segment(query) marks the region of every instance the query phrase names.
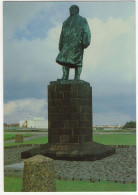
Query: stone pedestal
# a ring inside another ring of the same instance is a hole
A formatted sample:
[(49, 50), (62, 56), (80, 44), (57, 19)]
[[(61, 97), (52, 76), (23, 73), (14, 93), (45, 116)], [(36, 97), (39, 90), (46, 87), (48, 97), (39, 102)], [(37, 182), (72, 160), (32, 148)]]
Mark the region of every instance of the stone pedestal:
[(48, 140), (49, 143), (82, 143), (91, 142), (92, 140), (92, 88), (91, 88), (89, 83), (82, 81), (77, 82), (73, 81), (64, 81), (63, 83), (57, 82), (51, 82), (51, 83), (48, 87), (48, 131), (49, 135)]
[(37, 155), (33, 157), (25, 160), (24, 163), (23, 180), (23, 187), (22, 191), (25, 192), (54, 192), (56, 191), (56, 187), (54, 173), (54, 166), (53, 159), (48, 158), (44, 156), (38, 155)]
[(50, 157), (54, 159), (75, 160), (97, 160), (115, 153), (115, 149), (105, 145), (93, 142), (92, 135), (92, 89), (89, 83), (81, 80), (77, 81), (73, 80), (61, 81), (63, 80), (58, 80), (50, 83), (48, 87), (48, 144), (41, 145), (40, 147), (30, 150), (26, 151), (21, 154), (22, 158), (27, 158), (34, 155), (39, 154), (45, 155)]
[(22, 143), (23, 141), (23, 135), (21, 134), (16, 134), (15, 143)]

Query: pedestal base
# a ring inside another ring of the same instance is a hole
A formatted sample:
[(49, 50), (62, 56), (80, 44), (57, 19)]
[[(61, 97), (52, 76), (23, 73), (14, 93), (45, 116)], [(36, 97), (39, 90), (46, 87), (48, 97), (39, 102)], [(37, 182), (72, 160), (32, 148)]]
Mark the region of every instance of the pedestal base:
[(38, 147), (21, 153), (21, 158), (25, 159), (36, 155), (39, 154), (52, 158), (56, 160), (60, 160), (85, 161), (93, 161), (98, 160), (111, 155), (115, 153), (115, 149), (111, 147), (101, 144), (94, 142), (91, 142), (87, 143), (82, 143), (84, 144), (75, 143), (69, 144), (71, 143), (63, 144), (58, 143), (52, 144), (44, 144)]

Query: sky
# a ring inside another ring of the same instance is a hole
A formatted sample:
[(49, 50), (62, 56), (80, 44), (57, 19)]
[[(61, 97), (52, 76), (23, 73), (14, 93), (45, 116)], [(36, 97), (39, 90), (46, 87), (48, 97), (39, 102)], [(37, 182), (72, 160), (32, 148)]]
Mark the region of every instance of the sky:
[[(116, 1), (112, 2), (51, 2), (20, 2), (5, 2), (3, 4), (3, 61), (4, 100), (4, 123), (18, 123), (19, 121), (28, 119), (29, 115), (36, 116), (42, 116), (47, 120), (48, 115), (47, 104), (47, 87), (51, 81), (55, 81), (62, 77), (62, 68), (55, 60), (59, 52), (58, 47), (59, 38), (63, 22), (69, 17), (69, 7), (74, 4), (78, 5), (80, 9), (80, 15), (87, 19), (91, 32), (91, 45), (84, 51), (83, 66), (81, 80), (89, 82), (92, 87), (93, 107), (93, 125), (115, 125), (118, 123), (122, 125), (129, 121), (136, 120), (136, 70), (135, 27), (135, 2)], [(74, 78), (74, 70), (71, 70), (70, 79)]]

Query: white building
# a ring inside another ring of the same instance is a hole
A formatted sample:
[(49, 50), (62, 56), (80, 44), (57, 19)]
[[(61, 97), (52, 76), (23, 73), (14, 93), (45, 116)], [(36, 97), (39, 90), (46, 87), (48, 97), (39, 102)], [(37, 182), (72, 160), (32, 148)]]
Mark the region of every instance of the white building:
[(48, 128), (48, 121), (45, 120), (44, 117), (30, 117), (30, 119), (25, 121), (19, 121), (19, 123), (20, 127), (31, 128)]
[(20, 122), (19, 120), (19, 127), (26, 127), (26, 121), (21, 120)]

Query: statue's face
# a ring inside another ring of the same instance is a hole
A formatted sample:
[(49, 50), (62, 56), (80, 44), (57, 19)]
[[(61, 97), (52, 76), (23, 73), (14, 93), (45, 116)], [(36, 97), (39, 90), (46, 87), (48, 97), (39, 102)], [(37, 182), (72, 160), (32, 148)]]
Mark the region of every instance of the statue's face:
[(70, 14), (71, 16), (78, 13), (78, 11), (75, 6), (71, 6), (73, 7), (70, 7)]

